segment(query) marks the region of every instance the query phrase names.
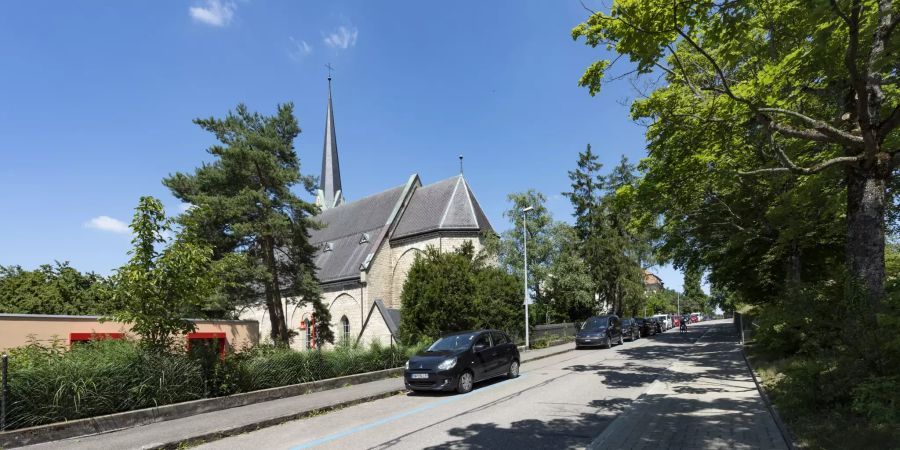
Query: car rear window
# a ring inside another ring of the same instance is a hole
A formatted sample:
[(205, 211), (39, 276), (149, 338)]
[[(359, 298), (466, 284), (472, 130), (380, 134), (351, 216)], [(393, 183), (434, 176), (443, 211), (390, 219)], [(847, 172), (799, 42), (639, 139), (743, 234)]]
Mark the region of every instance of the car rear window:
[(606, 328), (608, 323), (608, 317), (591, 317), (582, 325), (582, 330), (593, 330), (602, 328)]

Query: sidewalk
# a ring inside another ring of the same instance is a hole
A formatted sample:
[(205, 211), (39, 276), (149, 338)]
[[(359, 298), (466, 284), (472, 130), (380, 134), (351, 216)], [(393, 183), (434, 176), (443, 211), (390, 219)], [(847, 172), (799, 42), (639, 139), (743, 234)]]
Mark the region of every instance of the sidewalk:
[[(342, 388), (318, 392), (217, 411), (99, 434), (37, 444), (18, 448), (27, 449), (140, 449), (175, 448), (184, 443), (213, 440), (254, 430), (321, 413), (327, 411), (390, 396), (405, 391), (402, 378), (396, 377)], [(523, 363), (574, 350), (574, 343), (570, 343), (537, 350), (522, 352), (521, 357)]]
[(657, 381), (621, 415), (612, 422), (590, 445), (593, 449), (789, 449), (759, 393), (743, 358), (737, 336), (731, 323), (715, 325)]

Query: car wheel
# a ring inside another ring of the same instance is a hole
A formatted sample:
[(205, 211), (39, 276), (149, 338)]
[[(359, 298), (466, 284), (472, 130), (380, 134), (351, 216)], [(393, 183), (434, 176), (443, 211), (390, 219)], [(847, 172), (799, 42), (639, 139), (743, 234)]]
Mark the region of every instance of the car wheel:
[(473, 374), (469, 371), (465, 371), (460, 375), (457, 387), (457, 392), (461, 394), (465, 394), (469, 392), (473, 389), (474, 383), (474, 379)]
[(632, 341), (637, 341), (635, 340), (639, 339), (639, 333), (632, 333)]
[(605, 347), (607, 348), (611, 348), (612, 346), (612, 342), (609, 336), (606, 337), (606, 342)]
[(513, 360), (510, 364), (508, 374), (508, 378), (517, 378), (519, 375), (519, 362), (515, 360)]
[(623, 345), (624, 343), (624, 338), (622, 334), (620, 333), (619, 341), (618, 343), (619, 345)]

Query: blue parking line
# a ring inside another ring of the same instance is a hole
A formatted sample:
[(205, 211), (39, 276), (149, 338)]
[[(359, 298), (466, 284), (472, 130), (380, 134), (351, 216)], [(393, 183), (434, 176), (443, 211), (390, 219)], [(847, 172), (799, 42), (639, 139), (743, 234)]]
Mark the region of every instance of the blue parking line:
[(527, 376), (521, 375), (515, 379), (503, 383), (499, 383), (486, 387), (461, 395), (438, 401), (401, 413), (382, 419), (345, 430), (331, 435), (308, 442), (291, 448), (291, 450), (299, 450), (312, 448), (325, 443), (337, 440), (350, 435), (386, 424), (422, 412), (447, 404), (455, 402), (474, 394), (485, 392), (503, 385), (520, 380)]

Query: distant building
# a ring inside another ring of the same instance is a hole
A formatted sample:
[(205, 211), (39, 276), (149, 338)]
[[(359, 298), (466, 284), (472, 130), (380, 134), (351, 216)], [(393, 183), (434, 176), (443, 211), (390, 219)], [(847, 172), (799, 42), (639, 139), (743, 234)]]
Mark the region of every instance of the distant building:
[(647, 292), (655, 292), (663, 290), (664, 286), (663, 282), (659, 276), (647, 271), (643, 271), (643, 280), (646, 293)]
[[(452, 251), (467, 241), (473, 242), (476, 252), (483, 247), (483, 233), (494, 231), (463, 174), (425, 185), (417, 174), (412, 174), (405, 183), (351, 202), (346, 201), (342, 185), (332, 106), (331, 81), (330, 77), (322, 167), (316, 203), (323, 210), (316, 218), (325, 228), (310, 231), (312, 244), (320, 249), (315, 261), (325, 303), (329, 308), (332, 320), (331, 327), (337, 340), (366, 343), (376, 340), (388, 345), (395, 339), (402, 309), (401, 294), (409, 270), (417, 255), (430, 245), (443, 251)], [(312, 348), (316, 341), (311, 306), (298, 307), (285, 298), (285, 313), (289, 328), (300, 333), (291, 346), (297, 348)], [(264, 306), (243, 312), (241, 318), (258, 319), (263, 340), (270, 336), (270, 323)]]

